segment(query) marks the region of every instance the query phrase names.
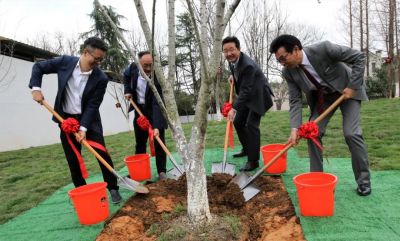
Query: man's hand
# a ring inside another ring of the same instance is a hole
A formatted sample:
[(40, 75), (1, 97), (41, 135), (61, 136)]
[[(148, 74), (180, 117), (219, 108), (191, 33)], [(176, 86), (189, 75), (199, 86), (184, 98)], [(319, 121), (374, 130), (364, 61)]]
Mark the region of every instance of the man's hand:
[(355, 93), (355, 90), (354, 90), (350, 88), (345, 88), (342, 93), (344, 95), (344, 99), (346, 100), (351, 98), (354, 97)]
[(132, 94), (127, 93), (127, 94), (124, 95), (124, 96), (126, 100), (130, 100), (132, 98)]
[(156, 128), (154, 129), (153, 130), (154, 137), (158, 137), (159, 135), (159, 129)]
[(42, 102), (44, 99), (44, 97), (41, 91), (42, 90), (35, 90), (31, 92), (33, 93), (32, 94), (33, 100), (41, 104), (42, 104)]
[(86, 132), (81, 130), (80, 130), (75, 137), (76, 137), (76, 140), (80, 143), (84, 140), (86, 139)]
[(297, 128), (292, 128), (291, 133), (288, 139), (288, 144), (292, 144), (294, 146), (298, 144), (299, 140), (300, 137), (298, 136), (297, 132), (298, 132)]
[(232, 108), (228, 113), (227, 119), (229, 120), (227, 121), (233, 121), (236, 115), (236, 110)]

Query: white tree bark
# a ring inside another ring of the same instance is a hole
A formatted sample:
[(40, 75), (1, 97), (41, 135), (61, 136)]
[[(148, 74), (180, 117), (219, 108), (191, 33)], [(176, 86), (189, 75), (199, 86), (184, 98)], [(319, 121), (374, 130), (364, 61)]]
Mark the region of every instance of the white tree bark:
[[(209, 222), (211, 218), (208, 201), (206, 175), (203, 159), (205, 143), (205, 136), (207, 125), (207, 112), (210, 105), (210, 89), (215, 79), (221, 53), (221, 45), (223, 33), (230, 18), (241, 0), (235, 0), (225, 16), (224, 15), (226, 0), (216, 0), (215, 30), (212, 48), (211, 56), (208, 55), (207, 46), (207, 35), (202, 24), (202, 33), (199, 33), (196, 21), (194, 21), (196, 36), (199, 42), (201, 56), (202, 78), (198, 101), (196, 107), (196, 113), (191, 132), (191, 137), (189, 142), (186, 140), (179, 117), (173, 89), (173, 85), (175, 81), (175, 60), (176, 56), (175, 47), (175, 0), (168, 0), (168, 44), (169, 48), (168, 59), (169, 65), (167, 81), (163, 74), (159, 57), (154, 50), (154, 67), (156, 75), (162, 87), (165, 105), (163, 104), (159, 95), (153, 83), (150, 79), (146, 78), (160, 105), (164, 115), (172, 132), (176, 144), (177, 150), (185, 166), (186, 172), (188, 191), (187, 201), (188, 205), (188, 216), (191, 223), (194, 227), (199, 227)], [(134, 0), (139, 19), (144, 33), (147, 44), (151, 46), (152, 37), (150, 29), (141, 0)], [(192, 6), (190, 0), (186, 1), (193, 20), (195, 19)], [(138, 63), (135, 50), (130, 50), (130, 52), (136, 63)], [(129, 49), (128, 45), (120, 33), (119, 35), (123, 41), (125, 46)], [(201, 0), (201, 3), (205, 10), (206, 0)], [(138, 65), (139, 69), (143, 74), (143, 69)], [(103, 7), (96, 1), (99, 8)], [(119, 31), (115, 26), (114, 31)], [(101, 12), (106, 15), (106, 12)]]

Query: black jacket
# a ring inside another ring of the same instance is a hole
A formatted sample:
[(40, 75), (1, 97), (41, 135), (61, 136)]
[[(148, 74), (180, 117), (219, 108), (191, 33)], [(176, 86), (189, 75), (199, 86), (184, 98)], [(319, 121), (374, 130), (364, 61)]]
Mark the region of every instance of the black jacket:
[[(234, 81), (236, 93), (238, 96), (236, 100), (233, 105), (233, 108), (238, 111), (245, 109), (246, 107), (260, 115), (264, 115), (266, 111), (267, 111), (273, 106), (273, 102), (271, 97), (273, 94), (267, 79), (259, 67), (250, 57), (243, 53), (241, 53), (239, 60), (236, 67), (237, 79), (234, 77), (235, 81)], [(233, 76), (236, 76), (233, 74), (234, 70), (230, 64), (230, 68)]]
[[(145, 112), (148, 116), (150, 122), (154, 128), (161, 129), (167, 129), (168, 125), (164, 117), (161, 112), (160, 108), (154, 95), (149, 86), (147, 84), (145, 94), (145, 104), (144, 106)], [(123, 74), (124, 78), (124, 94), (128, 93), (132, 95), (132, 99), (137, 105), (138, 99), (136, 91), (137, 86), (137, 82), (139, 75), (139, 69), (135, 63), (131, 63), (125, 70)], [(158, 92), (162, 99), (162, 92), (161, 87), (156, 77), (154, 79), (154, 83), (156, 87)], [(133, 109), (132, 105), (129, 110), (130, 111), (134, 110)]]

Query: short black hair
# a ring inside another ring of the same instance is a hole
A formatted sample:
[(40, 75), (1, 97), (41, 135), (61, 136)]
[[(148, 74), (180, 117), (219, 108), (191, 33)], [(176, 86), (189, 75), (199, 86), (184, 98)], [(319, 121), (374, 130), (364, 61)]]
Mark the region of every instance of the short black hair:
[(236, 36), (229, 36), (225, 37), (222, 41), (222, 46), (227, 43), (234, 42), (236, 47), (236, 48), (240, 49), (240, 42)]
[(287, 52), (292, 53), (295, 46), (297, 46), (300, 50), (302, 49), (302, 45), (299, 39), (292, 35), (284, 34), (283, 34), (274, 39), (270, 45), (270, 47), (269, 52), (272, 53), (272, 54), (277, 52), (277, 51), (280, 47), (284, 47)]
[(144, 50), (146, 51), (142, 51), (138, 53), (138, 58), (141, 59), (144, 55), (151, 54), (149, 50)]
[(90, 37), (84, 41), (83, 48), (88, 48), (96, 49), (96, 48), (104, 51), (105, 53), (108, 49), (108, 47), (106, 43), (101, 39), (97, 37)]

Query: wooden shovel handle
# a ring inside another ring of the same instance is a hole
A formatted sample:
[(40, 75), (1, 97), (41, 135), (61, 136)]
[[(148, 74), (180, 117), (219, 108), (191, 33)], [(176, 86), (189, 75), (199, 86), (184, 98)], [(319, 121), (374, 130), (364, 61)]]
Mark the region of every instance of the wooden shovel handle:
[[(91, 146), (89, 144), (86, 140), (82, 140), (82, 142), (81, 142), (99, 161), (111, 172), (115, 172), (114, 170), (101, 155), (99, 155), (97, 151)], [(53, 114), (60, 123), (61, 123), (65, 120), (47, 103), (44, 99), (42, 102), (42, 105)], [(79, 133), (74, 133), (75, 136), (79, 135), (77, 134)]]
[(133, 98), (129, 99), (129, 101), (134, 108), (137, 113), (141, 116), (143, 116), (143, 114), (140, 110), (136, 104), (132, 99)]
[(313, 121), (318, 124), (321, 120), (322, 120), (334, 109), (343, 101), (345, 96), (343, 94), (332, 104), (319, 116)]
[(230, 90), (229, 103), (233, 104), (232, 103), (233, 99), (233, 92), (234, 86), (233, 81), (234, 81), (233, 79), (231, 83), (230, 81)]

